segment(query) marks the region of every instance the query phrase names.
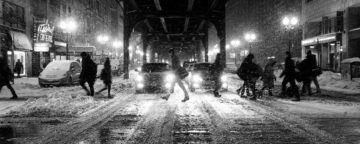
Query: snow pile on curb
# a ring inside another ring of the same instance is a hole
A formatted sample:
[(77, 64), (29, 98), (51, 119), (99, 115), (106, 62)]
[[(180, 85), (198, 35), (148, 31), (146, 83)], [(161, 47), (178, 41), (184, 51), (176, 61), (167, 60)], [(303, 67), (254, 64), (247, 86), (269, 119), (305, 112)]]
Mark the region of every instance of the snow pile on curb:
[(47, 95), (47, 97), (35, 99), (30, 99), (26, 101), (24, 105), (9, 112), (7, 115), (13, 117), (48, 117), (46, 118), (53, 117), (77, 117), (82, 113), (94, 108), (102, 103), (104, 101), (95, 101), (93, 97), (86, 96), (82, 96), (79, 94), (66, 94), (66, 92), (58, 92)]

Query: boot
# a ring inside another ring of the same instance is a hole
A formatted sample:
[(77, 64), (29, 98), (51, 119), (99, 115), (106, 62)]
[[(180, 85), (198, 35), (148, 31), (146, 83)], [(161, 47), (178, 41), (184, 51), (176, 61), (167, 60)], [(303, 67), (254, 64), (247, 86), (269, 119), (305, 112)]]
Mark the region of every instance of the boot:
[(249, 99), (255, 101), (258, 99), (256, 98), (258, 97), (254, 96)]
[(270, 96), (273, 96), (271, 88), (270, 90), (269, 88), (268, 92)]

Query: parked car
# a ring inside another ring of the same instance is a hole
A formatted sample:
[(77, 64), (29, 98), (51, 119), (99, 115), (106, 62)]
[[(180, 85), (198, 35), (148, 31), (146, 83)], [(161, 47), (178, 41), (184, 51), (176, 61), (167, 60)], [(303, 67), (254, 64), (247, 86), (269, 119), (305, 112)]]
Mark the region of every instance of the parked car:
[(136, 78), (136, 93), (140, 93), (159, 92), (166, 92), (164, 93), (172, 92), (172, 86), (174, 85), (175, 79), (175, 75), (171, 70), (170, 65), (166, 63), (146, 63), (148, 64), (144, 64), (141, 68), (141, 70), (137, 70), (138, 74)]
[(40, 86), (43, 87), (54, 86), (69, 85), (78, 84), (79, 80), (79, 76), (82, 68), (81, 67), (80, 63), (76, 61), (71, 61), (65, 60), (67, 61), (54, 61), (49, 63), (46, 67), (40, 74), (38, 80)]
[[(212, 65), (211, 63), (196, 63), (198, 64), (194, 64), (193, 69), (190, 73), (190, 75), (188, 81), (190, 85), (190, 90), (191, 92), (195, 92), (196, 89), (211, 89), (215, 87), (215, 81), (213, 76), (211, 75), (209, 70)], [(221, 76), (221, 80), (222, 90), (228, 91), (227, 90), (228, 88), (227, 77), (224, 75)]]

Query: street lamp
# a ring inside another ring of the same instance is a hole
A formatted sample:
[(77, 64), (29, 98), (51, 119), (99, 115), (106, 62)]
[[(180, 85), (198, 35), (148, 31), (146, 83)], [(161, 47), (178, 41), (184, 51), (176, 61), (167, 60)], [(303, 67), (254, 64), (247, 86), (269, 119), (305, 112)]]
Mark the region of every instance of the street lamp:
[(285, 16), (282, 21), (282, 23), (285, 27), (288, 32), (289, 37), (287, 38), (289, 38), (289, 42), (288, 51), (290, 52), (292, 45), (291, 31), (299, 24), (299, 19), (297, 17), (293, 16)]
[(237, 48), (241, 45), (241, 41), (236, 39), (237, 40), (233, 40), (229, 43), (234, 47), (235, 59), (234, 63), (236, 66), (237, 58)]
[(65, 19), (61, 21), (60, 22), (59, 26), (63, 31), (63, 32), (67, 34), (67, 38), (66, 42), (67, 40), (66, 51), (66, 60), (67, 60), (71, 59), (69, 57), (69, 40), (71, 33), (75, 31), (77, 27), (77, 25), (75, 21), (71, 18), (66, 18), (68, 19)]
[(251, 51), (252, 47), (251, 43), (253, 43), (256, 39), (257, 38), (256, 34), (252, 32), (247, 32), (249, 33), (245, 33), (245, 39), (249, 44), (249, 48), (250, 46), (249, 51)]
[[(102, 35), (100, 35), (97, 37), (97, 41), (101, 44), (107, 44), (105, 43), (109, 41), (109, 37), (106, 35), (101, 34)], [(104, 61), (104, 49), (102, 49), (102, 58)]]

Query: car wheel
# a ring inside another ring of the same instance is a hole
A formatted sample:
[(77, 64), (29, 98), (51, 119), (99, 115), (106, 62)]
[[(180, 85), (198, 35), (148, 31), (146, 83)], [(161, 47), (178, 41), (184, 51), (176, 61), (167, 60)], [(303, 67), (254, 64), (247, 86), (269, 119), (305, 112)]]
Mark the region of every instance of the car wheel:
[(46, 85), (42, 84), (40, 84), (38, 85), (42, 88), (46, 88)]

